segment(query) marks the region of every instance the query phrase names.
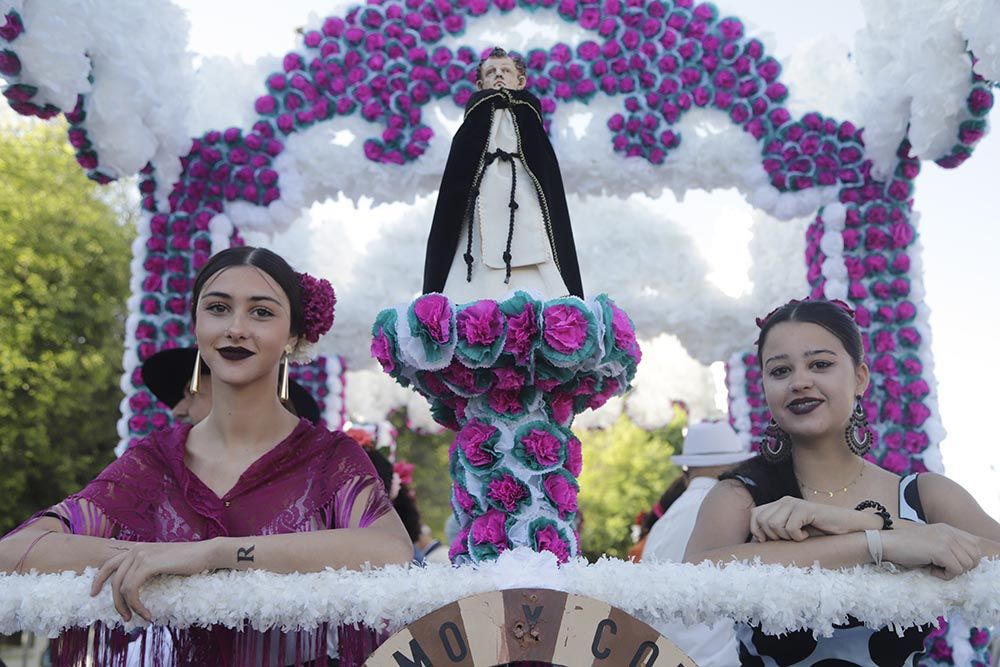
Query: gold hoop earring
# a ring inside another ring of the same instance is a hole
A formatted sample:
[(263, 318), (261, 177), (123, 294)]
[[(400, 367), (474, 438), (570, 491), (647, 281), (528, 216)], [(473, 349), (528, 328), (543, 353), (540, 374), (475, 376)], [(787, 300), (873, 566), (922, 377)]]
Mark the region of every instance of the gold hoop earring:
[(200, 389), (201, 365), (200, 350), (196, 350), (196, 354), (192, 376), (188, 386), (189, 392), (193, 395), (199, 394)]
[(281, 379), (279, 391), (279, 399), (283, 402), (288, 402), (290, 393), (289, 386), (289, 357), (287, 353), (282, 358), (282, 364)]

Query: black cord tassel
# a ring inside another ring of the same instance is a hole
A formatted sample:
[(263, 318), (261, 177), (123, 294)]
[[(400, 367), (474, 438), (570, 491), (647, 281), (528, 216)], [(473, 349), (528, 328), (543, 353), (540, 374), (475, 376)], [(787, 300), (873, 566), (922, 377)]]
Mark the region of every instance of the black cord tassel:
[(508, 235), (506, 245), (506, 249), (503, 255), (506, 271), (505, 284), (509, 284), (512, 271), (511, 261), (512, 259), (511, 250), (515, 221), (515, 213), (518, 207), (516, 200), (516, 162), (508, 156), (512, 171), (511, 189), (509, 207), (509, 222)]

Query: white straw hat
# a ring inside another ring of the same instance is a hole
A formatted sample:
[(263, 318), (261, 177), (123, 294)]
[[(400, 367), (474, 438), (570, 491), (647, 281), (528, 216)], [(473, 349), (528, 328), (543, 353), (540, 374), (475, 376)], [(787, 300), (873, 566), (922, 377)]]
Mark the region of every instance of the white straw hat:
[(673, 463), (680, 466), (703, 467), (727, 465), (739, 463), (755, 456), (754, 452), (745, 451), (739, 438), (727, 422), (717, 422), (702, 422), (689, 426), (683, 445), (683, 454), (670, 457)]

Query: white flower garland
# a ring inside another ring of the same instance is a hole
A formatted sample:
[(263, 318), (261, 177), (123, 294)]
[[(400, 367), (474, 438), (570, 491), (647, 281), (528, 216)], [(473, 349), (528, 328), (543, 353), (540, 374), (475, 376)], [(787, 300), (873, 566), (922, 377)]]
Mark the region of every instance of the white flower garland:
[[(344, 570), (284, 575), (260, 571), (228, 571), (185, 577), (165, 577), (152, 581), (142, 590), (142, 599), (159, 622), (175, 627), (218, 624), (236, 628), (248, 617), (255, 627), (314, 627), (322, 622), (381, 624), (384, 619), (392, 632), (453, 601), (484, 592), (522, 587), (549, 588), (599, 599), (647, 621), (677, 620), (696, 624), (724, 617), (761, 622), (763, 631), (774, 634), (806, 627), (826, 637), (850, 615), (872, 627), (933, 623), (938, 616), (959, 613), (969, 625), (989, 626), (1000, 622), (1000, 561), (985, 561), (968, 573), (946, 583), (922, 571), (890, 572), (867, 566), (836, 570), (736, 563), (721, 568), (711, 564), (635, 563), (607, 558), (590, 565), (579, 559), (559, 568), (550, 554), (537, 554), (522, 548), (504, 553), (496, 562), (457, 568), (441, 565), (413, 568), (396, 566), (361, 572)], [(84, 574), (0, 575), (0, 633), (24, 630), (52, 637), (67, 627), (119, 622), (108, 586), (95, 599), (88, 595), (94, 571), (89, 568)]]

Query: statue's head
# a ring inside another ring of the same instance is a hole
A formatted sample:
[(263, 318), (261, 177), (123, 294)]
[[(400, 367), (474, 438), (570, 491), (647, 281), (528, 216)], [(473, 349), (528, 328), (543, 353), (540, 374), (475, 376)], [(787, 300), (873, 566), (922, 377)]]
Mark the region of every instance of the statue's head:
[(476, 84), (478, 89), (492, 89), (505, 88), (511, 90), (519, 90), (525, 88), (526, 78), (526, 69), (524, 61), (519, 56), (509, 53), (501, 47), (494, 47), (487, 57), (480, 60), (477, 69), (477, 79)]

